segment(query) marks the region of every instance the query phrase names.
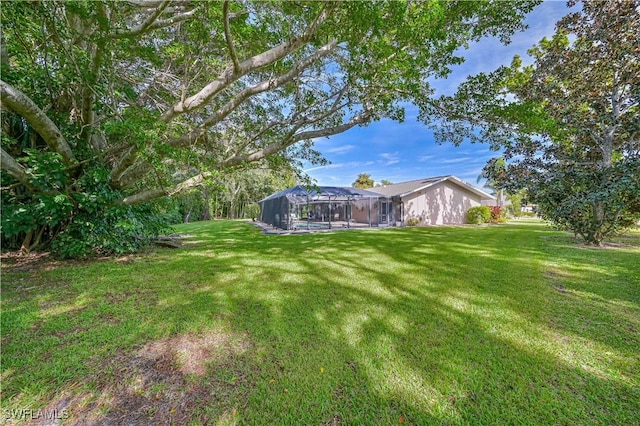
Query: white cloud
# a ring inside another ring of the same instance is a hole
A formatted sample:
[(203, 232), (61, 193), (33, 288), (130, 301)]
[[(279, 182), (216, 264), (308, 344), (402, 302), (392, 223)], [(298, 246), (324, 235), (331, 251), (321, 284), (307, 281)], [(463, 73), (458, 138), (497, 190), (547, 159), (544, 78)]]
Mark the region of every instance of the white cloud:
[(529, 26), (527, 30), (513, 35), (511, 43), (505, 46), (495, 37), (486, 38), (470, 44), (469, 49), (458, 49), (455, 53), (465, 58), (465, 63), (452, 67), (453, 72), (445, 79), (430, 79), (431, 86), (440, 94), (452, 95), (459, 85), (470, 75), (476, 75), (481, 72), (490, 72), (502, 65), (509, 66), (514, 55), (519, 54), (523, 60), (524, 65), (531, 64), (532, 58), (527, 55), (527, 50), (537, 43), (544, 37), (549, 37), (554, 34), (556, 22), (563, 16), (569, 13), (580, 9), (579, 5), (568, 9), (565, 2), (546, 1), (535, 7), (525, 21)]
[(459, 158), (455, 158), (442, 160), (441, 162), (445, 164), (452, 164), (457, 163), (466, 162), (472, 159), (471, 157), (463, 157)]
[(381, 153), (379, 156), (383, 158), (383, 159), (387, 161), (384, 161), (384, 165), (386, 166), (398, 163), (400, 162), (399, 154), (400, 153), (396, 152), (394, 153)]
[(332, 148), (322, 150), (327, 153), (336, 154), (343, 154), (352, 150), (357, 147), (354, 145), (341, 145), (343, 146), (339, 146)]
[(306, 169), (303, 169), (303, 172), (306, 173), (313, 171), (320, 170), (325, 168), (328, 166), (319, 166), (310, 168)]

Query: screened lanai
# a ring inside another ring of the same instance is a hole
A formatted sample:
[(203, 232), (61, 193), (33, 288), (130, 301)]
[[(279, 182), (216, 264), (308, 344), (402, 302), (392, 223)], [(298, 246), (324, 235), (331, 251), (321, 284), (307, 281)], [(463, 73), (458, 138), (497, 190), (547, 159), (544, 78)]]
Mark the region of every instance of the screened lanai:
[(309, 190), (302, 186), (295, 186), (267, 197), (259, 202), (261, 209), (260, 221), (278, 228), (288, 230), (346, 228), (387, 226), (393, 221), (391, 199), (377, 193), (357, 188), (337, 187), (316, 187)]

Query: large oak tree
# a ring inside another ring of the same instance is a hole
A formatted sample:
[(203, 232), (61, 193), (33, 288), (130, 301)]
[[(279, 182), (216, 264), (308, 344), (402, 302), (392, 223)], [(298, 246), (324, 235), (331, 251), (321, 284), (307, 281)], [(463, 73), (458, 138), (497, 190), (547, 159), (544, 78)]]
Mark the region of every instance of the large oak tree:
[(2, 106), (3, 234), (27, 235), (25, 247), (34, 245), (31, 234), (48, 241), (81, 221), (89, 222), (110, 208), (119, 208), (119, 218), (132, 206), (198, 186), (213, 174), (252, 163), (316, 154), (311, 150), (313, 139), (333, 135), (384, 117), (403, 120), (405, 104), (413, 103), (424, 109), (432, 101), (428, 78), (447, 76), (450, 66), (463, 61), (456, 50), (486, 35), (498, 36), (504, 41), (522, 26), (522, 19), (537, 1), (485, 2), (435, 1), (316, 2), (132, 0), (124, 2), (72, 1), (3, 2), (2, 11), (2, 79), (0, 86)]

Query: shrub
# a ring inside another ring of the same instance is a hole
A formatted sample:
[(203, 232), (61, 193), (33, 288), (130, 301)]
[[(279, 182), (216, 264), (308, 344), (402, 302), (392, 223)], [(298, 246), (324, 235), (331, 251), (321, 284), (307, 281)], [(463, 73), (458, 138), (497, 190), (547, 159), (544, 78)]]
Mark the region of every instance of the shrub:
[(260, 207), (257, 203), (253, 203), (246, 206), (245, 209), (244, 213), (245, 217), (250, 218), (255, 220), (256, 219), (260, 217), (260, 213), (261, 211)]
[(504, 222), (505, 210), (499, 206), (490, 206), (491, 214), (490, 221), (491, 223), (495, 223)]
[(407, 220), (407, 225), (412, 227), (415, 226), (416, 226), (420, 223), (420, 219), (416, 217), (412, 217)]
[(490, 208), (486, 206), (477, 206), (470, 208), (467, 212), (467, 222), (471, 224), (477, 224), (486, 223), (490, 221), (492, 214), (492, 212)]
[(41, 178), (49, 180), (59, 193), (51, 194), (23, 194), (9, 188), (2, 187), (0, 224), (2, 231), (1, 237), (3, 247), (12, 248), (20, 248), (21, 241), (25, 251), (47, 248), (61, 258), (75, 258), (92, 254), (107, 255), (134, 252), (169, 229), (161, 211), (153, 203), (131, 206), (120, 205), (116, 202), (122, 198), (122, 194), (107, 185), (109, 171), (103, 167), (85, 163), (84, 174), (70, 186), (58, 181), (60, 166), (46, 156), (34, 157), (30, 159), (32, 166), (42, 168)]
[(52, 242), (51, 249), (59, 258), (77, 258), (92, 254), (105, 255), (119, 255), (127, 253), (132, 253), (147, 245), (160, 234), (169, 231), (169, 227), (162, 216), (158, 214), (153, 203), (139, 206), (124, 206), (102, 205), (98, 213), (92, 214), (90, 210), (78, 211), (72, 222), (60, 232)]

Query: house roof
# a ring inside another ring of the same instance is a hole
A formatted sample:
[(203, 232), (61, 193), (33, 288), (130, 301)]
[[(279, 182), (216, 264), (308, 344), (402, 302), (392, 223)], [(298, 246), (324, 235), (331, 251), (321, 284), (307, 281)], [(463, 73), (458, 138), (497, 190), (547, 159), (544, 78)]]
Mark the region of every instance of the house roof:
[(414, 180), (395, 184), (372, 188), (372, 190), (388, 197), (403, 197), (410, 194), (427, 188), (446, 181), (452, 182), (478, 195), (483, 199), (495, 199), (495, 197), (452, 175), (448, 175)]
[(351, 187), (342, 187), (322, 186), (309, 189), (303, 186), (300, 185), (292, 187), (271, 195), (258, 202), (260, 203), (269, 200), (281, 197), (285, 197), (292, 201), (304, 201), (308, 199), (313, 201), (324, 200), (345, 200), (355, 198), (379, 198), (384, 195), (367, 190)]

